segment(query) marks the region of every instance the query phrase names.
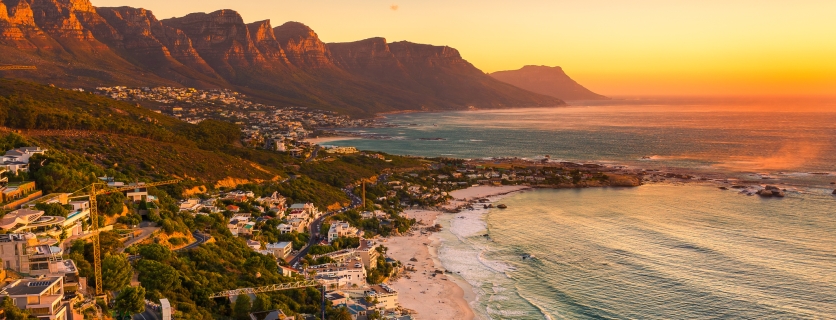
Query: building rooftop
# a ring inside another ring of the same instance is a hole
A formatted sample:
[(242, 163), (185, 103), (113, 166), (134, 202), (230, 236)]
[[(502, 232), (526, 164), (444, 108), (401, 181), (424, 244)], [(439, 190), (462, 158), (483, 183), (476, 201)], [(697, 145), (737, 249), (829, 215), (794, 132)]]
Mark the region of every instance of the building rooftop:
[(250, 318), (256, 320), (275, 320), (284, 319), (285, 315), (282, 310), (269, 310), (271, 311), (266, 311), (250, 313)]
[(60, 277), (49, 277), (45, 278), (39, 278), (21, 279), (11, 283), (0, 290), (0, 295), (18, 296), (27, 295), (40, 295), (50, 287), (63, 278)]

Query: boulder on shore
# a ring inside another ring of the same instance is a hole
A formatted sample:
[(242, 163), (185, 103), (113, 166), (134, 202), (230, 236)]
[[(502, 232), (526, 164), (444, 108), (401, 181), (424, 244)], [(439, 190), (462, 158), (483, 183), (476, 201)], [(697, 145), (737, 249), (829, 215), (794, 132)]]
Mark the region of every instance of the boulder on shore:
[(836, 190), (835, 191), (834, 189), (833, 194), (836, 195)]

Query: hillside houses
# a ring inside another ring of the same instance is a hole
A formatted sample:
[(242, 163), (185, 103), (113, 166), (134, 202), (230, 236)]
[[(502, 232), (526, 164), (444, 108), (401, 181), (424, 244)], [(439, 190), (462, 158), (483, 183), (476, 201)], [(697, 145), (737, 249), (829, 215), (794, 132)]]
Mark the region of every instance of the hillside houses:
[(29, 159), (34, 155), (39, 154), (43, 154), (48, 150), (38, 147), (24, 147), (8, 150), (2, 157), (2, 163), (0, 166), (10, 172), (16, 175), (20, 172), (28, 172), (29, 168)]

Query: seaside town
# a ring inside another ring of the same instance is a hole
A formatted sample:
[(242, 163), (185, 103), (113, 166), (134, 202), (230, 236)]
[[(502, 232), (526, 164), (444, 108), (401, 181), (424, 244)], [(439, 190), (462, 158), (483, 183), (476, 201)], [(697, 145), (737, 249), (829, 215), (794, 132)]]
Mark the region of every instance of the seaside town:
[[(78, 185), (80, 190), (56, 192), (56, 178), (68, 182), (54, 162), (67, 157), (65, 151), (28, 144), (12, 132), (4, 139), (17, 147), (6, 150), (0, 165), (0, 256), (5, 270), (0, 275), (5, 284), (0, 290), (0, 297), (15, 302), (2, 310), (18, 310), (47, 319), (124, 318), (130, 314), (162, 319), (195, 318), (196, 306), (242, 319), (446, 319), (473, 318), (473, 312), (462, 291), (469, 286), (442, 265), (437, 255), (441, 240), (435, 234), (449, 227), (450, 219), (465, 219), (468, 213), (507, 209), (502, 196), (537, 188), (635, 187), (645, 183), (705, 181), (712, 179), (687, 174), (614, 165), (557, 161), (546, 155), (537, 159), (501, 158), (467, 160), (459, 159), (407, 157), (327, 145), (328, 139), (307, 140), (307, 128), (324, 124), (309, 119), (343, 119), (322, 113), (283, 109), (275, 110), (274, 125), (298, 124), (290, 133), (286, 125), (272, 135), (257, 131), (272, 142), (253, 143), (252, 132), (232, 137), (250, 150), (263, 150), (284, 160), (288, 178), (258, 183), (239, 182), (211, 187), (182, 187), (184, 179), (133, 181), (117, 171), (100, 171), (92, 185)], [(786, 190), (752, 183), (717, 181), (723, 189), (741, 189), (741, 193), (766, 197), (783, 197)], [(156, 90), (101, 89), (126, 99), (153, 99), (169, 104)], [(198, 290), (199, 282), (226, 279), (227, 270), (235, 270), (245, 281), (225, 282), (218, 291)], [(238, 123), (261, 123), (265, 113), (217, 111), (237, 117)], [(218, 91), (212, 95), (198, 91), (199, 95), (237, 104), (236, 94)], [(347, 202), (322, 201), (332, 187)], [(232, 265), (232, 251), (247, 258)], [(319, 186), (308, 179), (327, 182), (331, 187)], [(212, 110), (206, 104), (193, 109)], [(274, 126), (249, 126), (261, 130)]]
[[(501, 159), (477, 161), (446, 159), (434, 161), (418, 158), (419, 167), (397, 172), (386, 170), (374, 176), (349, 183), (343, 190), (352, 202), (335, 208), (318, 206), (310, 202), (291, 203), (281, 192), (248, 187), (198, 192), (177, 201), (161, 189), (180, 181), (142, 182), (121, 181), (109, 176), (97, 177), (100, 193), (87, 188), (81, 192), (44, 194), (29, 173), (32, 163), (42, 164), (52, 151), (35, 145), (8, 150), (3, 157), (2, 206), (0, 250), (6, 271), (1, 275), (8, 283), (0, 292), (0, 297), (26, 300), (16, 306), (51, 319), (76, 319), (99, 317), (109, 306), (101, 304), (110, 283), (141, 284), (158, 295), (165, 284), (155, 289), (142, 269), (160, 268), (174, 254), (182, 254), (218, 240), (218, 236), (238, 238), (247, 248), (270, 260), (281, 275), (291, 281), (287, 288), (325, 288), (324, 301), (355, 319), (422, 319), (462, 315), (468, 308), (450, 295), (457, 290), (449, 275), (427, 250), (433, 233), (443, 229), (435, 220), (439, 214), (494, 207), (488, 197), (535, 187), (567, 187), (639, 184), (641, 177), (622, 168), (560, 162)], [(393, 156), (359, 151), (348, 147), (314, 156), (314, 163), (331, 163), (339, 158), (391, 163)], [(150, 300), (142, 297), (145, 312), (159, 314), (164, 320), (184, 312), (163, 295)], [(246, 292), (261, 305), (271, 298), (258, 292), (282, 291), (279, 287), (238, 288), (208, 295), (230, 299)], [(320, 315), (300, 313), (288, 314), (282, 308), (249, 312), (256, 319), (314, 319)], [(187, 226), (219, 217), (225, 221), (222, 230)], [(140, 274), (114, 274), (116, 268), (135, 262)], [(123, 290), (109, 302), (118, 304), (136, 294)], [(108, 252), (100, 261), (88, 259), (91, 250)], [(451, 298), (427, 305), (420, 297), (445, 297)], [(104, 287), (87, 278), (100, 276), (95, 270), (101, 270)], [(98, 236), (99, 249), (91, 241)]]
[[(193, 88), (155, 87), (130, 88), (122, 86), (98, 87), (92, 92), (117, 100), (143, 104), (151, 109), (189, 123), (196, 124), (207, 119), (222, 120), (239, 125), (243, 134), (242, 141), (245, 145), (280, 151), (286, 151), (322, 129), (377, 127), (384, 125), (375, 119), (356, 119), (330, 111), (316, 110), (300, 107), (279, 107), (253, 102), (246, 95), (226, 89), (202, 90)], [(84, 89), (74, 89), (79, 92)]]

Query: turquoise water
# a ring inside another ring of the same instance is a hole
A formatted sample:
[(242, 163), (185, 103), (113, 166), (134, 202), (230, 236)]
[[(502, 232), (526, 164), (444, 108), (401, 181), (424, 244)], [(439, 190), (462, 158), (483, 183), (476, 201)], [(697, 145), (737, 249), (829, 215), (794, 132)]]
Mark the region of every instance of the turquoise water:
[[(400, 127), (352, 130), (372, 139), (338, 141), (333, 144), (398, 154), (468, 158), (499, 157), (537, 158), (547, 155), (560, 160), (626, 165), (630, 167), (685, 171), (708, 177), (747, 180), (749, 184), (779, 184), (799, 187), (782, 199), (765, 199), (717, 189), (714, 184), (650, 185), (627, 189), (540, 190), (514, 194), (498, 201), (509, 206), (508, 210), (468, 211), (443, 217), (442, 245), (439, 254), (444, 266), (472, 284), (478, 298), (474, 309), (481, 319), (836, 319), (836, 196), (831, 195), (836, 179), (836, 109), (833, 104), (810, 106), (715, 102), (705, 103), (576, 106), (566, 108), (410, 114), (391, 116), (387, 119)], [(521, 261), (522, 254), (535, 254), (536, 260)], [(767, 173), (775, 179), (760, 180), (759, 173)]]
[[(539, 190), (512, 195), (499, 201), (510, 206), (505, 210), (493, 209), (486, 216), (474, 213), (485, 220), (458, 218), (475, 214), (467, 212), (449, 218), (450, 233), (442, 236), (444, 240), (440, 255), (446, 268), (459, 274), (473, 284), (478, 295), (477, 311), (482, 317), (496, 319), (577, 319), (596, 318), (619, 319), (829, 319), (836, 318), (836, 202), (831, 195), (793, 195), (781, 200), (748, 197), (706, 186), (653, 185), (627, 189), (605, 188), (577, 190)], [(477, 226), (486, 224), (490, 238), (486, 239)], [(537, 259), (522, 261), (521, 254), (533, 254)]]
[[(463, 158), (514, 157), (537, 158), (548, 154), (554, 159), (571, 161), (611, 163), (651, 169), (680, 169), (707, 175), (719, 174), (740, 179), (753, 179), (753, 173), (767, 173), (781, 179), (772, 183), (811, 185), (826, 188), (836, 179), (836, 105), (820, 104), (820, 108), (802, 109), (810, 112), (764, 112), (762, 107), (747, 105), (722, 105), (712, 104), (575, 106), (563, 108), (405, 114), (390, 116), (386, 120), (399, 127), (388, 128), (348, 130), (374, 139), (347, 140), (328, 143), (343, 146), (355, 146), (362, 150), (374, 150), (403, 155), (438, 156)], [(828, 173), (821, 176), (809, 173)], [(786, 109), (798, 109), (787, 105)], [(642, 160), (644, 156), (653, 160)]]

